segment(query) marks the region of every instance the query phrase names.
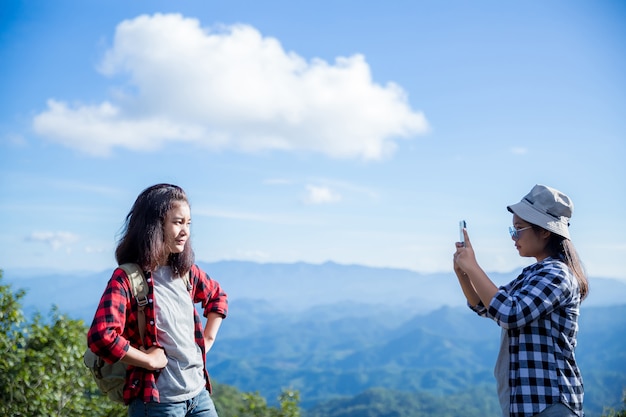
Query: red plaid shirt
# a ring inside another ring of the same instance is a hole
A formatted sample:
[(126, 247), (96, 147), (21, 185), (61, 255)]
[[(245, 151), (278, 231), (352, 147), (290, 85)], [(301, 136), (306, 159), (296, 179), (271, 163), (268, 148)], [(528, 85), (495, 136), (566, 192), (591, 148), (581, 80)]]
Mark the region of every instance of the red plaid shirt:
[[(116, 268), (108, 283), (100, 302), (87, 336), (88, 345), (92, 351), (109, 363), (113, 363), (123, 358), (131, 345), (138, 349), (141, 345), (137, 316), (137, 303), (131, 292), (129, 280), (122, 269)], [(201, 303), (205, 317), (214, 312), (226, 317), (228, 308), (227, 295), (222, 290), (218, 282), (213, 280), (195, 264), (191, 269), (190, 282), (191, 287), (190, 294), (194, 303)], [(142, 398), (144, 402), (159, 402), (159, 393), (156, 387), (156, 380), (160, 372), (147, 370), (139, 367), (129, 366), (124, 392), (124, 403), (129, 404), (134, 398)], [(146, 320), (145, 347), (158, 346), (155, 321), (153, 282), (149, 273), (146, 276), (149, 289), (147, 297), (149, 301), (144, 310)], [(202, 321), (194, 308), (195, 340), (201, 349), (205, 368), (206, 387), (210, 392), (211, 386), (206, 366), (206, 356)]]

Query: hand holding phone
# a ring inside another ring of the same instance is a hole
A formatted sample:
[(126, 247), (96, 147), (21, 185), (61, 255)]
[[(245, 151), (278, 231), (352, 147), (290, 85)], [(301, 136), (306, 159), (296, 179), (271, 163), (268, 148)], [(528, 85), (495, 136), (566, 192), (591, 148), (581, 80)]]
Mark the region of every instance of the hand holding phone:
[(465, 238), (464, 234), (463, 229), (465, 229), (467, 225), (465, 220), (461, 220), (459, 223), (460, 242), (463, 245), (461, 246), (465, 246)]

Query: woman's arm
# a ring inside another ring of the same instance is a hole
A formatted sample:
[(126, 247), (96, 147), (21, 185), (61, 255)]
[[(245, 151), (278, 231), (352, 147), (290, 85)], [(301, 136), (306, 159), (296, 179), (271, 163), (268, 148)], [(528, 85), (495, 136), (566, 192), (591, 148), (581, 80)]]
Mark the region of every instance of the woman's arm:
[(474, 251), (468, 235), (467, 230), (463, 230), (465, 238), (465, 246), (458, 242), (456, 245), (456, 251), (454, 255), (454, 269), (461, 285), (463, 291), (470, 305), (474, 306), (477, 305), (479, 300), (487, 307), (499, 289), (489, 278), (479, 265), (476, 260)]
[(511, 295), (499, 290), (490, 304), (491, 317), (497, 321), (500, 326), (507, 329), (524, 327), (542, 317), (546, 317), (565, 303), (572, 301), (572, 289), (575, 285), (575, 279), (563, 263), (554, 261), (548, 262), (544, 261), (525, 268), (522, 274), (516, 280), (519, 284), (516, 291)]
[(130, 303), (129, 298), (130, 290), (125, 272), (121, 269), (117, 267), (108, 283), (102, 296), (87, 335), (87, 342), (89, 347), (94, 353), (110, 363), (114, 363), (118, 361), (127, 353), (130, 343), (122, 334), (126, 324), (126, 313)]
[(480, 266), (476, 265), (478, 268), (471, 269), (466, 272), (469, 280), (479, 298), (485, 306), (490, 306), (491, 301), (498, 291), (498, 287), (493, 283)]
[(469, 305), (473, 307), (477, 306), (481, 300), (471, 282), (468, 276), (465, 272), (457, 270), (455, 265), (455, 272), (457, 276), (460, 286), (465, 297)]
[(203, 334), (205, 343), (205, 352), (208, 352), (211, 348), (215, 340), (223, 319), (223, 316), (218, 313), (212, 312), (208, 314)]
[(218, 282), (210, 278), (208, 274), (196, 266), (194, 265), (191, 270), (191, 274), (193, 281), (193, 303), (201, 303), (204, 311), (203, 316), (208, 317), (210, 313), (217, 313), (223, 318), (227, 317), (228, 309), (228, 296), (222, 289)]

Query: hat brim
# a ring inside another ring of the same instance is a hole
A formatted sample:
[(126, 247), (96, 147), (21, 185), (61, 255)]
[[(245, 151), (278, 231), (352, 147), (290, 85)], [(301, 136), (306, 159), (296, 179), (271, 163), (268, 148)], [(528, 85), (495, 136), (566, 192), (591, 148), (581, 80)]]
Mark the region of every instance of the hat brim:
[(569, 229), (567, 222), (564, 218), (557, 219), (536, 209), (530, 204), (524, 200), (523, 200), (518, 203), (508, 206), (507, 207), (508, 211), (515, 214), (527, 222), (538, 226), (551, 232), (566, 238), (570, 239)]

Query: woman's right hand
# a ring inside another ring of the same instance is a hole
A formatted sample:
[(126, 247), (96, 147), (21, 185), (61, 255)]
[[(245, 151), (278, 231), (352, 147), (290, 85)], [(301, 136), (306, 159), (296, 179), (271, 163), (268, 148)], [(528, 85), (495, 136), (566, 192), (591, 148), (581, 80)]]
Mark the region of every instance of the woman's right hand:
[(144, 351), (149, 358), (148, 361), (148, 365), (147, 369), (154, 370), (159, 370), (164, 368), (167, 364), (168, 360), (165, 354), (164, 349), (154, 346), (148, 349), (140, 349)]
[(147, 349), (142, 347), (138, 350), (130, 345), (126, 355), (120, 360), (127, 364), (151, 370), (159, 370), (164, 368), (167, 364), (168, 360), (163, 349), (157, 346), (153, 346)]

